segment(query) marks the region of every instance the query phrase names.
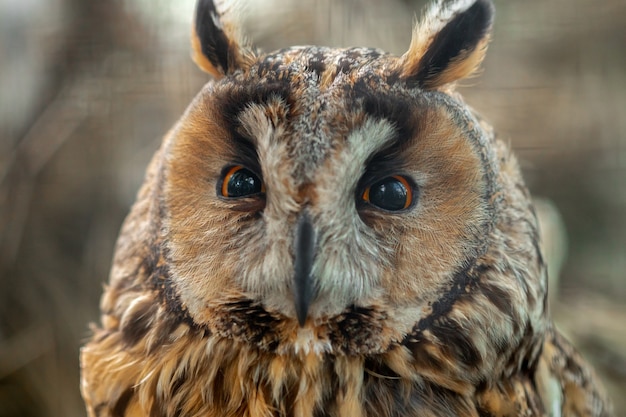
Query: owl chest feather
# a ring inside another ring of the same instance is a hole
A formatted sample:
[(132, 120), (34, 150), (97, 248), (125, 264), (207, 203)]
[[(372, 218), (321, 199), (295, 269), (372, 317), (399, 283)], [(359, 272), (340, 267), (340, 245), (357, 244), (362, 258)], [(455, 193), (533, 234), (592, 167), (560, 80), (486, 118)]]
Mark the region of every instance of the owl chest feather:
[[(145, 343), (151, 336), (129, 349), (115, 348), (119, 333), (102, 334), (97, 345), (83, 351), (83, 359), (95, 365), (93, 369), (115, 382), (98, 388), (107, 402), (92, 405), (96, 416), (267, 416), (290, 416), (305, 417), (328, 416), (344, 417), (367, 416), (457, 416), (543, 416), (543, 406), (529, 375), (516, 375), (478, 387), (468, 385), (456, 391), (438, 385), (416, 374), (409, 378), (394, 371), (416, 367), (413, 358), (406, 348), (395, 346), (385, 353), (376, 355), (338, 355), (305, 350), (279, 353), (263, 351), (230, 339), (197, 333), (182, 323), (178, 328), (173, 329), (169, 340), (147, 354), (150, 349)], [(97, 349), (111, 349), (105, 354)]]

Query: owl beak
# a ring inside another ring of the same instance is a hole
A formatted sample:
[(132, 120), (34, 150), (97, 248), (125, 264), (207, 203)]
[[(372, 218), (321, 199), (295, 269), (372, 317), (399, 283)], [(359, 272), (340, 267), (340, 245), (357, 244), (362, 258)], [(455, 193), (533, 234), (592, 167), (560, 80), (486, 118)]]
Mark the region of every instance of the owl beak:
[(308, 314), (309, 307), (314, 295), (314, 287), (313, 278), (311, 275), (316, 248), (315, 242), (316, 238), (314, 229), (309, 215), (307, 211), (303, 211), (298, 220), (296, 228), (294, 247), (295, 256), (294, 263), (294, 298), (296, 314), (300, 327), (304, 327)]

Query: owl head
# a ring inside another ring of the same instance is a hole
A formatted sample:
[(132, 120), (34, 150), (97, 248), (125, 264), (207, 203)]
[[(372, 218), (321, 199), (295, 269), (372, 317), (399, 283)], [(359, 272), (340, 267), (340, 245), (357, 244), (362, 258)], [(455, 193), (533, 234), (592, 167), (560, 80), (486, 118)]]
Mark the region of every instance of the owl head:
[[(161, 243), (168, 268), (168, 299), (194, 323), (228, 337), (253, 339), (264, 326), (277, 337), (268, 339), (267, 347), (289, 342), (298, 348), (383, 350), (438, 314), (469, 315), (457, 301), (480, 284), (502, 309), (515, 309), (518, 303), (505, 294), (521, 285), (513, 279), (496, 284), (483, 281), (479, 272), (488, 267), (504, 270), (523, 261), (514, 257), (525, 250), (506, 247), (505, 226), (512, 221), (505, 202), (519, 199), (526, 213), (529, 202), (514, 189), (520, 174), (487, 125), (479, 119), (453, 89), (456, 82), (473, 75), (485, 55), (494, 12), (490, 0), (435, 1), (415, 27), (408, 52), (397, 57), (376, 49), (300, 46), (263, 54), (244, 42), (228, 8), (211, 0), (198, 1), (192, 40), (195, 62), (215, 78), (205, 86), (164, 141), (159, 206), (155, 212), (161, 223)], [(479, 320), (497, 320), (504, 327), (512, 320), (495, 310), (483, 309)], [(532, 233), (519, 232), (533, 252)], [(542, 290), (533, 295), (540, 300)]]

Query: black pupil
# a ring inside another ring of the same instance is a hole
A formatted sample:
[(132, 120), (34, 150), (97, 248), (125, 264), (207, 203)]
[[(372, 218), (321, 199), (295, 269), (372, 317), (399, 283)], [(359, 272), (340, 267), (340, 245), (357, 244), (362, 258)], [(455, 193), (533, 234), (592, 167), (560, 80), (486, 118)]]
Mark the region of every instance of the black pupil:
[(369, 192), (369, 199), (370, 203), (380, 208), (391, 211), (395, 211), (404, 209), (406, 205), (408, 195), (408, 191), (403, 183), (397, 179), (393, 178), (387, 178), (372, 185)]
[(262, 190), (262, 184), (260, 180), (256, 175), (246, 168), (242, 168), (232, 174), (228, 180), (227, 189), (228, 197), (240, 197), (252, 195), (260, 193)]

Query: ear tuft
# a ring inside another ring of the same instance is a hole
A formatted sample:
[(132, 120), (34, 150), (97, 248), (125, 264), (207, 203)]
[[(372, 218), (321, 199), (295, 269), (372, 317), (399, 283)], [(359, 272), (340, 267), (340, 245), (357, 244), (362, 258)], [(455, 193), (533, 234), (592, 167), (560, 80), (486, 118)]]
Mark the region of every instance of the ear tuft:
[(436, 0), (431, 5), (415, 28), (409, 49), (402, 57), (400, 63), (401, 76), (409, 83), (425, 89), (434, 89), (470, 76), (477, 70), (485, 55), (490, 36), (495, 8), (490, 0)]
[(252, 50), (240, 35), (234, 20), (236, 16), (235, 3), (222, 0), (197, 0), (196, 11), (192, 35), (193, 59), (200, 68), (218, 79), (248, 65), (254, 54)]

